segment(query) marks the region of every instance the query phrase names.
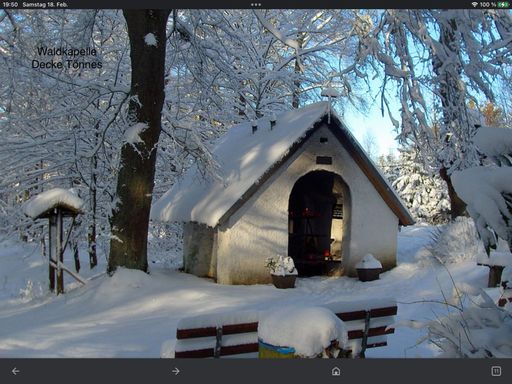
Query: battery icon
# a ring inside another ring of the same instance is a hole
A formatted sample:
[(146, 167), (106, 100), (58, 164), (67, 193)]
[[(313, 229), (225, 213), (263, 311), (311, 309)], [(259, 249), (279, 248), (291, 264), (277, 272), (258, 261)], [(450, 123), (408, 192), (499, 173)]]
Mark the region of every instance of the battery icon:
[(509, 2), (507, 1), (505, 2), (498, 2), (498, 4), (497, 2), (498, 8), (509, 8)]

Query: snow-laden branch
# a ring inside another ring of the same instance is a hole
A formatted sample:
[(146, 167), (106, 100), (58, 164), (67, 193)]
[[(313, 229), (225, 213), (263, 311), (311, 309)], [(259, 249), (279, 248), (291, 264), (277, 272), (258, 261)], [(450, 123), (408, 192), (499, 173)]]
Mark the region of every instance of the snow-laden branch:
[(301, 47), (298, 41), (294, 39), (288, 37), (282, 32), (277, 29), (268, 21), (260, 10), (254, 10), (254, 13), (262, 25), (280, 41), (287, 46), (292, 48), (297, 51), (301, 49)]
[[(504, 239), (512, 246), (512, 167), (508, 166), (499, 167), (492, 165), (490, 166), (478, 166), (454, 172), (451, 178), (454, 187), (459, 196), (467, 205), (468, 211), (474, 220), (479, 234), (489, 255), (490, 248), (495, 248), (497, 243), (497, 237)], [(497, 164), (509, 165), (511, 161), (504, 162), (499, 160), (512, 153), (512, 130), (503, 128), (480, 128), (473, 140), (483, 154), (496, 160)]]
[(452, 181), (455, 189), (461, 198), (468, 206), (468, 211), (475, 221), (479, 233), (488, 252), (490, 248), (495, 248), (497, 241), (494, 233), (512, 245), (512, 168), (508, 167), (501, 168), (495, 167), (473, 167), (460, 171), (455, 171), (452, 176)]
[[(482, 11), (458, 11), (440, 12), (433, 10), (417, 10), (413, 11), (391, 10), (386, 12), (384, 28), (378, 32), (380, 36), (389, 31), (390, 41), (388, 49), (396, 53), (396, 65), (411, 69), (411, 78), (398, 85), (402, 98), (402, 128), (400, 137), (405, 140), (410, 139), (421, 147), (426, 159), (437, 167), (446, 167), (449, 171), (470, 167), (478, 163), (478, 157), (471, 139), (475, 131), (474, 113), (468, 108), (467, 101), (473, 93), (483, 93), (490, 101), (494, 99), (495, 90), (494, 79), (503, 75), (504, 63), (512, 64), (510, 45), (512, 22), (509, 16), (502, 17), (495, 14), (490, 16)], [(439, 116), (436, 122), (432, 117), (432, 106), (427, 106), (425, 101), (430, 99), (434, 95), (434, 105), (439, 105)], [(419, 70), (426, 71), (431, 65), (433, 70), (430, 76), (418, 76)], [(414, 55), (407, 49), (414, 44)], [(438, 35), (431, 32), (438, 29)], [(435, 133), (433, 129), (433, 125), (437, 125)]]
[(297, 63), (302, 72), (304, 69), (300, 59), (302, 47), (298, 40), (287, 37), (287, 35), (277, 29), (268, 21), (260, 10), (254, 10), (254, 13), (262, 25), (275, 37), (284, 44), (289, 47), (295, 50)]
[(509, 159), (512, 154), (512, 130), (504, 128), (480, 127), (473, 139), (473, 141), (477, 146), (479, 150), (494, 161), (498, 165), (504, 165), (511, 166), (512, 164)]

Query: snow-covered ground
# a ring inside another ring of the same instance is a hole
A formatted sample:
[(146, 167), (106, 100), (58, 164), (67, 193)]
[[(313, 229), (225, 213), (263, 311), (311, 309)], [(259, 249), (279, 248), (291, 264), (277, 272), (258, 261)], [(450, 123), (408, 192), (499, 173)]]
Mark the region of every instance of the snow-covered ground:
[[(111, 278), (101, 272), (105, 267), (105, 260), (91, 273), (85, 264), (80, 275), (93, 278), (84, 287), (67, 279), (66, 284), (67, 294), (56, 297), (47, 291), (47, 261), (41, 257), (38, 245), (7, 241), (0, 244), (0, 357), (160, 357), (162, 342), (173, 339), (179, 319), (184, 317), (226, 311), (267, 309), (273, 306), (281, 307), (285, 304), (313, 304), (383, 297), (395, 297), (399, 304), (398, 320), (427, 320), (446, 313), (445, 307), (432, 301), (442, 300), (442, 290), (449, 296), (453, 287), (452, 279), (482, 287), (486, 287), (488, 268), (477, 266), (474, 261), (464, 261), (445, 267), (431, 261), (424, 247), (431, 241), (432, 227), (414, 226), (403, 230), (399, 235), (398, 267), (381, 275), (380, 280), (363, 283), (354, 278), (328, 278), (324, 277), (298, 278), (297, 289), (279, 290), (270, 285), (238, 286), (217, 285), (210, 280), (163, 268), (170, 263), (151, 263), (151, 275), (137, 271), (121, 269)], [(416, 346), (416, 341), (425, 334), (423, 330), (400, 327), (388, 339), (388, 347), (369, 349), (367, 357), (433, 357), (439, 352), (426, 343)], [(161, 260), (163, 255), (152, 255), (154, 260)], [(65, 262), (72, 267), (72, 258)], [(84, 250), (82, 256), (84, 265), (86, 259)]]

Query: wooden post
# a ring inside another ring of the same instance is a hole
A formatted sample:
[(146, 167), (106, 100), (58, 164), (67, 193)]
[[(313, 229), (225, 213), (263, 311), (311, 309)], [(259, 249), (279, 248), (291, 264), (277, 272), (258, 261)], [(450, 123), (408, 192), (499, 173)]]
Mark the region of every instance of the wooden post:
[(64, 293), (64, 280), (63, 271), (59, 264), (64, 262), (63, 261), (62, 243), (63, 237), (63, 223), (62, 210), (59, 208), (57, 208), (56, 227), (56, 259), (61, 263), (56, 262), (57, 266), (57, 294)]
[(216, 344), (214, 350), (214, 358), (220, 358), (221, 351), (222, 345), (222, 338), (223, 330), (222, 326), (218, 326), (216, 329)]
[(361, 350), (359, 354), (360, 359), (361, 358), (365, 358), (365, 352), (367, 348), (368, 342), (369, 333), (370, 325), (370, 310), (366, 310), (365, 321), (365, 326), (361, 343)]
[[(80, 265), (79, 253), (78, 244), (76, 240), (74, 241), (73, 242), (73, 250), (75, 265), (75, 269), (78, 274), (81, 266)], [(70, 230), (71, 232), (71, 229)]]
[[(60, 267), (63, 271), (68, 273), (73, 277), (79, 282), (84, 285), (86, 285), (86, 281), (79, 276), (79, 275), (75, 273), (64, 265), (65, 264), (60, 263)], [(53, 265), (56, 269), (57, 265), (52, 262)]]
[(493, 288), (499, 285), (500, 284), (502, 272), (504, 268), (504, 266), (486, 264), (484, 263), (477, 263), (477, 265), (481, 266), (485, 266), (489, 268), (488, 282), (488, 286), (489, 288)]
[(55, 268), (52, 263), (57, 264), (56, 251), (56, 215), (50, 215), (49, 218), (49, 277), (49, 288), (51, 292), (55, 291)]
[(494, 287), (499, 286), (501, 279), (502, 272), (505, 266), (491, 265), (488, 267), (490, 268), (489, 273), (488, 283), (488, 287)]

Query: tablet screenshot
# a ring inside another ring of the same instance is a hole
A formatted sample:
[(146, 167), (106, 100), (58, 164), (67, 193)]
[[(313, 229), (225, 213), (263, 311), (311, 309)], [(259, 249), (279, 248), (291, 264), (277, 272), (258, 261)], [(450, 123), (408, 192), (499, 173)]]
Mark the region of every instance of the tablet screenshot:
[(212, 380), (225, 382), (342, 381), (503, 383), (512, 380), (512, 24), (510, 2), (364, 0), (356, 3), (318, 0), (240, 2), (191, 0), (134, 2), (69, 0), (46, 2), (2, 1), (0, 12), (0, 383), (18, 383), (108, 380), (195, 383)]

